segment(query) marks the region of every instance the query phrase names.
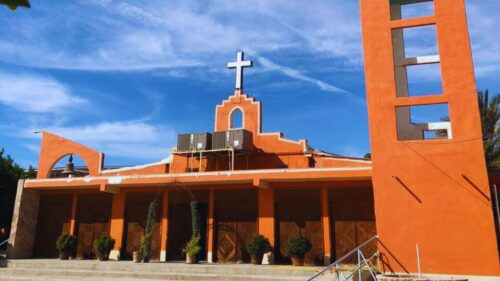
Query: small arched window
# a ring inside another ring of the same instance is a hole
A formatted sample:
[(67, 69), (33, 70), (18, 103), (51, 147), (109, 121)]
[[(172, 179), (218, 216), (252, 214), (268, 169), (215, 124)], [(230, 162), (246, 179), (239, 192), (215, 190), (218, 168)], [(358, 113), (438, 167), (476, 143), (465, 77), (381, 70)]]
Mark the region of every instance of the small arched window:
[(230, 129), (238, 129), (243, 128), (243, 113), (241, 109), (237, 108), (231, 113), (230, 120)]

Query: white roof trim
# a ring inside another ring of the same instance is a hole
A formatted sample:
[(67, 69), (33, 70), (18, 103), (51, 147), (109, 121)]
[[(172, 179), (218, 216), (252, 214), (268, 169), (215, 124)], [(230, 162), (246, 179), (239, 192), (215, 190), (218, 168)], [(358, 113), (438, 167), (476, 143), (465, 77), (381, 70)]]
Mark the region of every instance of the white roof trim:
[(314, 173), (319, 172), (332, 172), (355, 171), (362, 171), (371, 170), (373, 167), (350, 167), (348, 168), (314, 168), (292, 169), (277, 169), (255, 170), (233, 171), (204, 172), (198, 173), (189, 173), (167, 174), (136, 175), (118, 176), (81, 177), (65, 178), (32, 179), (25, 180), (28, 182), (70, 182), (79, 180), (83, 180), (87, 182), (90, 182), (94, 180), (99, 180), (106, 179), (116, 183), (118, 177), (120, 181), (126, 179), (169, 178), (195, 177), (216, 176), (225, 176), (250, 174), (279, 174), (277, 173), (290, 174), (304, 172)]

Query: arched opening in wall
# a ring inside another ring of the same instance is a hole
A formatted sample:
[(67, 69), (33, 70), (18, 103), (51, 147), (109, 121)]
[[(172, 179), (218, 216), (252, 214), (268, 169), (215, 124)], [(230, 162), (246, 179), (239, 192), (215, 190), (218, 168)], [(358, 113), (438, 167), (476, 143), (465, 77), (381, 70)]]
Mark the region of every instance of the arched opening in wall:
[(242, 109), (238, 108), (235, 108), (232, 112), (230, 116), (230, 129), (239, 129), (243, 128), (243, 114)]
[(51, 170), (49, 174), (49, 178), (58, 178), (77, 177), (81, 177), (89, 175), (89, 169), (87, 165), (84, 160), (80, 157), (74, 154), (70, 154), (62, 157), (57, 161)]

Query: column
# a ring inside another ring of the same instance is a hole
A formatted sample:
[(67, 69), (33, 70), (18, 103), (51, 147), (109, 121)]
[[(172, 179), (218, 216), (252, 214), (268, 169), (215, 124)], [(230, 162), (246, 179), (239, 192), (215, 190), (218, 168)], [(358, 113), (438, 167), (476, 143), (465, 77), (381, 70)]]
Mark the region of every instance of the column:
[[(269, 239), (270, 242), (273, 247), (275, 246), (275, 228), (274, 205), (274, 190), (270, 188), (258, 188), (258, 228), (259, 234), (264, 236)], [(264, 258), (263, 263), (273, 264), (274, 260), (272, 253), (267, 253)]]
[(324, 264), (328, 266), (331, 262), (331, 232), (329, 216), (328, 192), (327, 186), (323, 186), (321, 194), (322, 224), (323, 230)]
[(207, 262), (209, 263), (213, 263), (213, 259), (214, 231), (215, 226), (214, 223), (214, 190), (212, 189), (210, 190), (209, 203), (208, 219), (207, 244)]
[(120, 260), (120, 249), (122, 245), (123, 240), (124, 222), (125, 198), (125, 192), (121, 192), (117, 194), (113, 194), (112, 210), (110, 226), (110, 235), (115, 241), (115, 247), (111, 252), (109, 258), (113, 260)]
[(21, 259), (32, 258), (34, 245), (40, 198), (38, 190), (24, 188), (24, 184), (25, 180), (19, 180), (18, 183), (11, 229), (7, 252), (7, 259)]
[(163, 193), (163, 198), (161, 218), (161, 245), (160, 260), (166, 263), (167, 257), (166, 253), (167, 249), (168, 229), (168, 197), (168, 191), (165, 190)]
[(72, 235), (76, 235), (76, 216), (78, 199), (78, 195), (76, 192), (73, 194), (72, 205), (72, 209), (71, 214), (70, 225), (69, 234)]

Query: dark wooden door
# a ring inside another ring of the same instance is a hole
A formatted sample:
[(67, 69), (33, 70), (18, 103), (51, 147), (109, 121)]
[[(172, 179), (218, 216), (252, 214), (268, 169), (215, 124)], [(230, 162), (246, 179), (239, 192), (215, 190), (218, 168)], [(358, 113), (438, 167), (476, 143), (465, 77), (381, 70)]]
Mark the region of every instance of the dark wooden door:
[[(359, 245), (376, 235), (375, 219), (373, 201), (373, 193), (370, 187), (364, 188), (335, 188), (330, 190), (330, 211), (331, 225), (332, 243), (334, 259), (338, 259), (348, 253)], [(374, 254), (377, 249), (376, 241), (362, 248), (364, 256), (368, 257)], [(357, 255), (352, 255), (345, 262), (355, 263), (357, 260)]]
[(278, 245), (276, 254), (277, 262), (282, 263), (291, 263), (286, 251), (285, 246), (286, 242), (298, 235), (302, 235), (306, 237), (311, 241), (312, 247), (311, 251), (305, 255), (305, 264), (323, 264), (323, 257), (324, 253), (323, 244), (323, 233), (321, 219), (321, 210), (320, 189), (302, 190), (276, 190), (275, 195), (276, 236)]
[(56, 258), (59, 254), (55, 244), (59, 236), (63, 233), (69, 233), (71, 216), (73, 195), (71, 194), (67, 194), (63, 195), (41, 195), (39, 209), (37, 227), (35, 238), (34, 253), (34, 258)]
[(216, 236), (216, 243), (215, 248), (217, 252), (217, 261), (223, 263), (248, 262), (250, 258), (246, 248), (246, 244), (257, 232), (257, 193), (253, 190), (232, 190), (230, 191), (217, 191), (215, 194), (215, 212), (216, 228), (215, 232)]
[(78, 238), (77, 257), (82, 258), (94, 258), (95, 255), (92, 242), (103, 235), (109, 235), (109, 233), (112, 198), (111, 194), (100, 193), (98, 194), (82, 194), (78, 196), (77, 219), (76, 231)]
[[(185, 260), (185, 254), (182, 250), (190, 239), (192, 235), (192, 220), (190, 203), (171, 203), (169, 206), (169, 219), (168, 221), (169, 227), (167, 243), (167, 256), (168, 260), (176, 261), (177, 260)], [(206, 243), (208, 211), (208, 203), (198, 203), (198, 210), (201, 224), (200, 227), (200, 242), (201, 250), (198, 256), (202, 260), (206, 260)]]
[(169, 204), (168, 219), (168, 225), (167, 254), (168, 260), (174, 261), (179, 260), (185, 260), (185, 254), (181, 251), (189, 240), (192, 234), (191, 213), (190, 207), (189, 203), (182, 203), (180, 204)]
[(160, 260), (160, 233), (161, 211), (162, 207), (160, 193), (127, 193), (126, 197), (124, 242), (123, 243), (122, 252), (124, 259), (131, 259), (134, 251), (138, 251), (140, 248), (140, 241), (142, 236), (144, 235), (149, 207), (151, 202), (156, 199), (157, 201), (156, 216), (155, 225), (154, 223), (151, 251), (151, 260)]

